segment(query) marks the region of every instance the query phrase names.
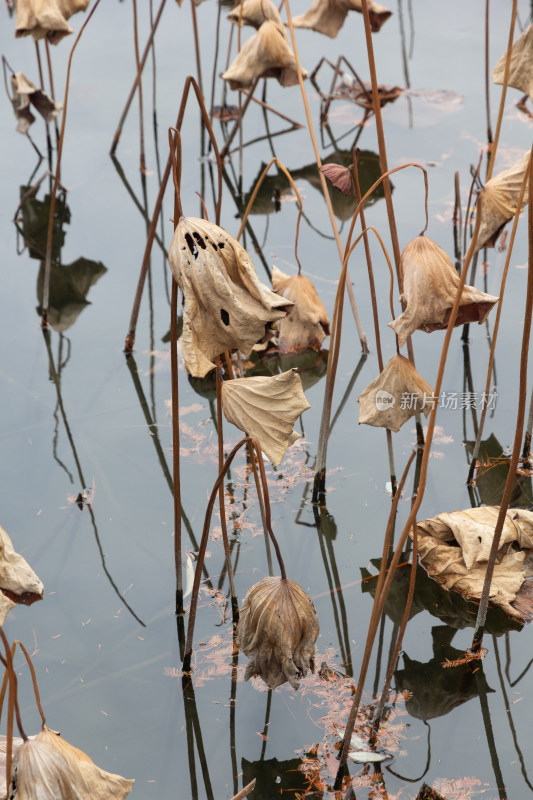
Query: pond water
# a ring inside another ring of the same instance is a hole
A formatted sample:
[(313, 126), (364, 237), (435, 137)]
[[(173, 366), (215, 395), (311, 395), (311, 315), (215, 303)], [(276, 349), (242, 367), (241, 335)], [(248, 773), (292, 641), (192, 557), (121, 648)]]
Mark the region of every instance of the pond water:
[[(296, 427), (303, 435), (275, 471), (268, 465), (273, 522), (289, 573), (313, 598), (321, 625), (316, 658), (335, 672), (306, 677), (297, 693), (286, 684), (270, 693), (259, 679), (243, 682), (246, 656), (232, 654), (232, 628), (219, 519), (214, 516), (195, 636), (192, 679), (183, 689), (175, 613), (170, 395), (170, 275), (166, 255), (172, 235), (173, 200), (169, 184), (140, 314), (133, 357), (122, 352), (151, 216), (168, 150), (167, 128), (175, 122), (186, 75), (197, 75), (191, 7), (168, 0), (143, 79), (146, 179), (139, 173), (139, 115), (134, 100), (113, 162), (108, 151), (135, 74), (132, 4), (108, 0), (95, 11), (74, 54), (61, 176), (67, 194), (60, 197), (52, 327), (43, 335), (38, 308), (50, 184), (46, 176), (34, 199), (12, 220), (22, 195), (47, 171), (26, 137), (17, 134), (8, 98), (2, 100), (1, 311), (1, 523), (45, 585), (44, 601), (12, 610), (4, 627), (9, 640), (21, 639), (32, 654), (47, 722), (106, 769), (136, 779), (131, 798), (230, 798), (255, 776), (254, 798), (333, 797), (335, 730), (343, 727), (363, 654), (372, 604), (372, 577), (377, 571), (391, 502), (389, 461), (384, 430), (358, 424), (357, 396), (379, 372), (364, 251), (357, 249), (350, 263), (350, 274), (371, 353), (364, 359), (352, 315), (346, 303), (328, 456), (326, 505), (313, 510), (311, 488), (324, 390), (327, 353), (302, 374), (310, 407)], [(381, 743), (394, 756), (377, 776), (373, 768), (350, 763), (355, 797), (415, 798), (425, 782), (446, 798), (528, 798), (533, 791), (531, 722), (527, 708), (533, 691), (531, 627), (518, 625), (500, 613), (491, 614), (484, 644), (488, 652), (478, 671), (441, 667), (471, 645), (476, 607), (438, 589), (419, 566), (413, 615), (406, 630)], [(411, 89), (382, 108), (389, 167), (416, 161), (429, 172), (429, 235), (453, 257), (454, 179), (458, 172), (464, 214), (474, 167), (487, 143), (484, 4), (397, 1), (393, 15), (373, 38), (379, 83)], [(275, 136), (291, 124), (268, 111), (269, 140), (262, 107), (252, 103), (244, 116), (242, 143), (262, 137), (227, 159), (221, 225), (236, 236), (242, 202), (273, 153), (292, 171), (304, 203), (298, 252), (304, 273), (313, 280), (331, 318), (340, 265), (306, 127)], [(506, 471), (505, 462), (486, 472), (472, 492), (465, 483), (480, 409), (440, 408), (420, 520), (447, 511), (500, 502)], [(191, 381), (179, 370), (185, 550), (196, 551), (207, 501), (218, 471), (213, 383)], [(493, 406), (485, 427), (486, 452), (494, 460), (513, 445), (527, 260), (527, 223), (522, 219), (511, 260), (496, 356)], [(293, 275), (297, 205), (282, 179), (276, 178), (253, 210), (245, 240), (263, 282), (273, 264)], [(237, 458), (226, 481), (230, 535), (239, 599), (267, 570), (258, 503), (242, 457)], [(326, 126), (320, 127), (320, 94), (309, 80), (305, 87), (323, 159), (347, 160), (356, 141), (368, 161), (370, 186), (378, 152), (375, 121), (347, 97), (332, 101)], [(494, 314), (485, 326), (470, 326), (468, 348), (459, 327), (453, 334), (443, 386), (446, 393), (483, 392)], [(213, 220), (212, 160), (207, 156), (196, 106), (191, 104), (182, 129), (184, 213), (200, 217), (199, 191)], [(311, 72), (323, 56), (334, 63), (341, 54), (369, 81), (362, 15), (353, 13), (334, 40), (308, 30), (296, 31), (301, 62)], [(223, 6), (216, 52), (216, 2), (207, 0), (197, 7), (202, 81), (208, 107), (224, 103), (222, 80), (230, 29)], [(401, 567), (383, 619), (363, 695), (361, 723), (380, 691), (404, 607), (408, 575)], [(421, 171), (409, 168), (393, 176), (393, 199), (401, 248), (425, 225)], [(507, 98), (495, 171), (508, 167), (531, 145), (532, 120), (515, 106), (521, 95), (511, 88)], [(3, 6), (0, 41), (9, 65), (39, 83), (34, 42), (14, 39), (14, 20)], [(388, 309), (388, 270), (377, 244), (372, 242), (384, 360), (395, 354)], [(414, 334), (417, 370), (433, 386), (444, 333)], [(511, 2), (490, 4), (489, 61), (491, 68), (507, 47)], [(497, 296), (507, 251), (496, 246), (478, 260), (476, 285)], [(270, 79), (265, 102), (305, 126), (300, 87), (283, 88)], [(28, 672), (17, 655), (21, 712), (27, 732), (40, 728)], [(396, 473), (400, 476), (417, 437), (413, 419), (392, 436)], [(71, 36), (51, 50), (57, 99), (62, 100)], [(365, 216), (389, 240), (385, 203), (380, 195)], [(354, 205), (335, 195), (335, 210), (344, 243)], [(141, 51), (148, 36), (151, 4), (138, 2)], [(398, 507), (397, 532), (410, 512), (412, 472)], [(532, 506), (531, 477), (523, 476), (514, 504)], [(46, 155), (46, 128), (40, 118), (30, 130), (36, 146)], [(501, 88), (490, 84), (491, 121), (494, 130)], [(327, 95), (333, 73), (326, 63), (315, 80)], [(529, 24), (530, 5), (519, 1), (517, 32)], [(235, 427), (224, 425), (226, 452), (241, 438)], [(303, 14), (308, 3), (294, 0), (292, 14)], [(271, 196), (277, 187), (282, 197), (278, 214)], [(227, 91), (225, 101), (237, 105), (237, 92)], [(227, 128), (214, 121), (220, 143)], [(39, 47), (47, 84), (45, 50)], [(71, 19), (78, 32), (83, 14)]]

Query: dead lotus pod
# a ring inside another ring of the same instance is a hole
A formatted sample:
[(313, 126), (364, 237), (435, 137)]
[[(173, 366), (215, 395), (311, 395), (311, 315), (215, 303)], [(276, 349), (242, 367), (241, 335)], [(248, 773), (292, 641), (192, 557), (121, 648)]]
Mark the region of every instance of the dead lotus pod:
[[(533, 25), (530, 25), (513, 44), (511, 54), (510, 67), (508, 81), (508, 86), (512, 87), (521, 91), (529, 96), (533, 101)], [(505, 67), (507, 54), (507, 50), (501, 57), (494, 68), (492, 74), (492, 80), (497, 84), (504, 84)]]
[(259, 281), (253, 264), (248, 254), (239, 242), (218, 226), (205, 220), (183, 216), (178, 222), (169, 251), (169, 262), (174, 276), (183, 294), (183, 319), (182, 350), (187, 372), (194, 377), (202, 378), (214, 368), (213, 359), (227, 350), (237, 349), (247, 355), (255, 344), (267, 334), (271, 323), (284, 317), (292, 303), (276, 294)]
[[(406, 304), (405, 311), (389, 325), (397, 333), (400, 347), (416, 329), (430, 332), (446, 328), (455, 299), (460, 279), (448, 255), (435, 242), (421, 234), (407, 244), (401, 255), (401, 265), (403, 276), (403, 292), (402, 299)], [(475, 321), (481, 324), (499, 298), (488, 294), (467, 285), (463, 289), (455, 326)]]
[(298, 274), (291, 276), (285, 274), (274, 265), (272, 271), (272, 284), (275, 291), (295, 304), (290, 313), (278, 323), (279, 334), (278, 341), (279, 350), (286, 353), (304, 348), (319, 350), (324, 340), (329, 334), (329, 318), (312, 282), (305, 275)]
[[(245, 89), (251, 87), (255, 80), (262, 77), (275, 77), (281, 85), (285, 87), (298, 84), (298, 74), (294, 55), (289, 45), (284, 29), (273, 21), (268, 20), (261, 25), (256, 34), (247, 40), (230, 66), (221, 77), (229, 82), (231, 89)], [(307, 76), (307, 70), (302, 70), (303, 77)]]
[[(324, 34), (332, 38), (336, 37), (344, 22), (349, 11), (356, 11), (362, 14), (362, 0), (314, 0), (312, 5), (305, 14), (295, 17), (293, 23), (295, 27), (311, 29)], [(371, 0), (368, 0), (368, 5), (370, 24), (372, 32), (378, 32), (385, 21), (392, 15), (392, 11)]]
[(280, 25), (282, 25), (281, 17), (275, 4), (270, 0), (245, 0), (242, 4), (238, 3), (228, 15), (228, 20), (239, 25), (239, 20), (244, 25), (250, 25), (257, 29), (267, 20), (271, 20)]
[[(486, 183), (482, 190), (481, 221), (476, 246), (476, 250), (486, 247), (493, 247), (503, 227), (516, 213), (521, 188), (524, 177), (529, 168), (530, 153), (528, 150), (512, 167), (497, 174)], [(527, 184), (523, 204), (527, 204), (529, 196), (529, 189)]]
[(16, 0), (16, 19), (15, 34), (16, 38), (31, 35), (34, 40), (45, 38), (52, 44), (57, 44), (65, 36), (74, 32), (67, 21), (73, 14), (79, 11), (85, 11), (89, 4), (89, 0)]
[(259, 675), (271, 689), (289, 681), (294, 690), (299, 688), (299, 678), (304, 677), (310, 669), (314, 673), (315, 644), (319, 631), (318, 619), (312, 600), (295, 581), (278, 577), (265, 577), (249, 589), (243, 602), (237, 632), (237, 640), (240, 648), (251, 659), (245, 671), (245, 681), (253, 675)]
[(302, 413), (310, 407), (305, 397), (300, 377), (294, 369), (272, 376), (255, 376), (223, 381), (222, 386), (222, 402), (224, 414), (227, 420), (235, 425), (247, 435), (257, 437), (263, 450), (274, 466), (278, 466), (282, 460), (288, 447), (300, 438), (300, 434), (293, 430), (295, 422)]
[(418, 373), (410, 361), (402, 355), (398, 354), (392, 357), (378, 377), (369, 384), (358, 398), (359, 408), (359, 424), (367, 424), (387, 428), (395, 432), (411, 417), (418, 413), (424, 413), (426, 417), (432, 408), (433, 398), (433, 391), (431, 387)]

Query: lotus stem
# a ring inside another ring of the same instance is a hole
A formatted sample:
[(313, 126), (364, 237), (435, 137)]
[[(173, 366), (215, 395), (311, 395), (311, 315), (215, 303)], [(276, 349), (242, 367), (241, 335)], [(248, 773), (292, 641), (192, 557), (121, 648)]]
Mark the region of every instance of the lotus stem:
[(177, 335), (177, 307), (178, 285), (173, 277), (171, 295), (171, 323), (170, 327), (171, 373), (172, 430), (173, 454), (173, 488), (174, 510), (174, 554), (176, 578), (176, 596), (175, 611), (176, 615), (183, 614), (184, 609), (183, 602), (183, 595), (181, 517), (182, 512), (181, 505), (180, 458), (179, 403)]
[[(219, 497), (220, 517), (225, 558), (231, 597), (233, 621), (235, 625), (238, 621), (239, 615), (237, 597), (235, 586), (228, 536), (225, 507), (224, 485), (221, 481), (218, 493)], [(218, 456), (218, 465), (219, 473), (223, 471), (224, 459), (223, 425), (222, 408), (222, 382), (219, 367), (216, 371), (217, 422)]]
[(487, 140), (490, 147), (492, 143), (491, 113), (490, 106), (490, 79), (489, 56), (489, 44), (490, 40), (489, 33), (489, 23), (490, 19), (489, 8), (489, 0), (486, 0), (485, 7), (485, 98), (487, 125)]
[(266, 513), (264, 501), (260, 485), (256, 461), (253, 447), (249, 445), (248, 450), (249, 455), (259, 502), (261, 518), (263, 526), (268, 572), (271, 578), (273, 575), (273, 571), (272, 558), (270, 544), (270, 539), (266, 523)]
[(47, 327), (48, 308), (53, 234), (57, 189), (58, 189), (67, 112), (71, 69), (74, 52), (85, 29), (101, 0), (96, 0), (91, 10), (83, 23), (71, 49), (68, 61), (62, 116), (61, 128), (57, 151), (55, 175), (51, 193), (50, 208), (48, 223), (44, 276), (43, 281), (42, 312), (42, 327)]
[[(246, 94), (246, 99), (240, 110), (239, 116), (225, 141), (225, 143), (220, 153), (221, 160), (223, 161), (228, 153), (232, 141), (241, 127), (244, 115), (252, 99), (253, 94), (257, 86), (259, 79), (255, 79), (250, 89), (249, 93)], [(239, 100), (241, 96), (239, 92)]]
[[(496, 344), (499, 331), (499, 327), (508, 272), (523, 200), (528, 179), (528, 173), (526, 173), (523, 180), (519, 196), (517, 209), (514, 216), (505, 263), (502, 275), (499, 293), (499, 298), (489, 356), (484, 396), (488, 399), (489, 394), (494, 362)], [(469, 471), (467, 479), (467, 484), (472, 485), (483, 432), (486, 415), (488, 408), (488, 402), (485, 402), (482, 409)]]
[[(517, 417), (513, 449), (509, 465), (509, 469), (501, 502), (488, 560), (473, 639), (472, 650), (478, 651), (481, 647), (488, 606), (492, 578), (502, 530), (510, 500), (519, 461), (525, 415), (527, 388), (527, 370), (528, 364), (529, 342), (531, 332), (533, 305), (533, 208), (530, 202), (528, 206), (528, 272), (520, 365), (520, 372)], [(529, 165), (529, 187), (533, 184), (533, 147)]]
[[(125, 340), (125, 354), (131, 353), (134, 347), (137, 323), (145, 281), (150, 262), (150, 255), (165, 192), (172, 165), (172, 150), (168, 157), (151, 221), (132, 309), (130, 320), (129, 330)], [(218, 194), (215, 211), (215, 224), (220, 225), (220, 212), (222, 197), (222, 164), (216, 140), (205, 106), (202, 95), (194, 78), (189, 75), (185, 81), (181, 102), (175, 129), (180, 132), (191, 85), (192, 86), (201, 111), (202, 117), (210, 137), (216, 157), (218, 173)]]
[(533, 424), (533, 389), (530, 400), (530, 401), (528, 418), (524, 440), (524, 444), (522, 454), (523, 465), (524, 469), (531, 469), (531, 443)]
[(5, 655), (5, 661), (2, 657), (2, 661), (5, 665), (9, 675), (9, 699), (7, 729), (7, 737), (9, 744), (6, 755), (6, 786), (10, 787), (11, 773), (11, 764), (9, 764), (9, 772), (7, 772), (8, 767), (7, 760), (11, 761), (12, 751), (11, 753), (13, 728), (13, 709), (14, 709), (17, 725), (21, 738), (26, 742), (28, 738), (23, 729), (18, 701), (18, 682), (15, 670), (13, 664), (13, 655), (2, 627), (0, 627), (0, 636), (4, 645)]
[[(45, 91), (44, 81), (39, 44), (38, 40), (34, 41), (37, 62), (39, 77), (40, 87), (43, 92)], [(52, 170), (52, 146), (48, 121), (45, 118), (44, 122), (47, 142), (47, 149), (49, 169), (50, 173)]]
[(146, 168), (144, 142), (144, 126), (143, 99), (141, 75), (141, 68), (139, 56), (138, 26), (137, 17), (137, 0), (132, 0), (134, 37), (134, 46), (137, 76), (137, 84), (139, 99), (139, 126), (140, 148), (140, 170), (144, 175)]
[(122, 129), (134, 96), (139, 84), (139, 73), (142, 73), (159, 23), (166, 0), (162, 0), (151, 29), (149, 37), (138, 68), (136, 76), (128, 97), (116, 131), (114, 135), (112, 145), (109, 154), (113, 155), (117, 148), (122, 131)]
[(40, 695), (35, 671), (32, 660), (24, 644), (19, 640), (14, 640), (13, 645), (14, 646), (18, 644), (22, 650), (31, 673), (32, 680), (35, 698), (39, 713), (42, 720), (42, 728), (44, 728), (46, 724), (46, 720), (40, 699)]
[(507, 50), (504, 73), (504, 77), (498, 115), (494, 137), (490, 151), (490, 156), (489, 163), (487, 168), (486, 181), (490, 180), (492, 176), (502, 123), (509, 76), (515, 25), (517, 13), (517, 0), (513, 0)]

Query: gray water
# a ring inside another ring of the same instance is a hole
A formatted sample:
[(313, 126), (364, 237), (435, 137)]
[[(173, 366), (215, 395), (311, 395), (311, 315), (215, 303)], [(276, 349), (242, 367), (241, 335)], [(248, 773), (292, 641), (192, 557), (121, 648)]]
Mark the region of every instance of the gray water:
[[(345, 724), (352, 680), (359, 672), (371, 608), (372, 583), (361, 578), (375, 573), (390, 507), (388, 456), (384, 431), (357, 424), (357, 397), (378, 372), (364, 251), (355, 251), (349, 268), (371, 352), (364, 362), (350, 309), (347, 305), (334, 404), (335, 412), (360, 367), (330, 436), (326, 504), (317, 530), (310, 489), (325, 384), (323, 367), (309, 378), (306, 395), (312, 408), (302, 416), (302, 437), (271, 477), (273, 522), (290, 576), (313, 597), (321, 625), (316, 654), (341, 676), (330, 684), (317, 676), (305, 679), (298, 694), (286, 685), (269, 694), (258, 681), (242, 682), (246, 657), (231, 658), (232, 629), (225, 578), (219, 592), (202, 592), (195, 639), (192, 687), (184, 700), (174, 611), (173, 508), (169, 479), (171, 468), (168, 245), (173, 232), (171, 190), (167, 194), (140, 316), (133, 359), (125, 360), (123, 347), (146, 238), (146, 224), (107, 152), (135, 73), (131, 3), (106, 0), (92, 18), (74, 55), (61, 176), (69, 212), (59, 259), (71, 276), (85, 274), (76, 287), (65, 290), (62, 316), (44, 338), (38, 312), (39, 248), (28, 249), (12, 220), (23, 189), (45, 172), (28, 140), (17, 133), (7, 96), (2, 101), (1, 295), (2, 345), (0, 352), (2, 525), (45, 584), (45, 601), (12, 610), (4, 628), (9, 639), (20, 638), (32, 652), (47, 722), (106, 769), (135, 779), (132, 798), (229, 798), (254, 776), (259, 780), (253, 797), (302, 796), (309, 784), (297, 761), (320, 743), (319, 756), (335, 742), (333, 723)], [(524, 800), (532, 793), (530, 698), (531, 631), (496, 614), (484, 642), (488, 652), (477, 678), (439, 666), (470, 645), (476, 608), (437, 591), (420, 569), (419, 588), (393, 687), (412, 691), (412, 700), (396, 697), (383, 742), (394, 757), (383, 769), (383, 784), (372, 783), (373, 771), (351, 764), (356, 797), (415, 798), (425, 781), (447, 798), (485, 797)], [(463, 208), (470, 188), (470, 170), (486, 146), (483, 3), (393, 3), (394, 15), (373, 38), (379, 82), (412, 89), (382, 109), (390, 168), (415, 160), (429, 171), (429, 235), (453, 257), (454, 174), (459, 171)], [(299, 258), (332, 317), (339, 262), (323, 198), (308, 179), (314, 156), (306, 127), (250, 146), (233, 156), (227, 174), (247, 194), (273, 151), (296, 176), (305, 212), (299, 243)], [(459, 408), (439, 411), (426, 491), (419, 518), (499, 500), (505, 474), (493, 471), (468, 494), (468, 443), (475, 439), (475, 415)], [(496, 355), (497, 402), (484, 427), (494, 456), (510, 448), (514, 435), (527, 256), (527, 224), (523, 218), (513, 251)], [(196, 539), (200, 537), (207, 498), (217, 474), (213, 395), (193, 388), (181, 369), (183, 505)], [(196, 73), (190, 6), (169, 1), (156, 37), (157, 144), (162, 165), (168, 154), (167, 126), (174, 124), (186, 75)], [(246, 507), (240, 531), (230, 528), (239, 597), (267, 571), (255, 490), (247, 484), (243, 461), (236, 461), (228, 482), (238, 514)], [(249, 219), (267, 266), (293, 273), (296, 202), (282, 202), (279, 214), (268, 201)], [(305, 29), (296, 33), (303, 66), (312, 71), (322, 55), (334, 61), (343, 53), (365, 80), (369, 80), (362, 16), (350, 14), (336, 40)], [(185, 214), (200, 215), (199, 191), (214, 219), (210, 158), (203, 158), (198, 111), (190, 105), (183, 128), (183, 202)], [(465, 393), (465, 357), (469, 357), (473, 392), (483, 392), (494, 313), (486, 326), (471, 326), (467, 352), (457, 329), (452, 338), (443, 389)], [(355, 138), (361, 150), (378, 153), (374, 120), (357, 129), (363, 111), (348, 100), (334, 100), (321, 144), (322, 156), (350, 150)], [(419, 169), (393, 175), (393, 198), (401, 247), (424, 226), (423, 185)], [(495, 171), (510, 166), (531, 144), (531, 120), (515, 108), (520, 93), (509, 89)], [(362, 701), (368, 708), (381, 687), (405, 597), (400, 578), (374, 653)], [(118, 163), (142, 210), (145, 203), (139, 169), (139, 108), (133, 103), (117, 152)], [(143, 77), (149, 217), (160, 185), (153, 127), (153, 67), (150, 57)], [(11, 67), (38, 83), (34, 43), (13, 38), (14, 21), (3, 7), (0, 46)], [(209, 0), (197, 7), (204, 92), (210, 105), (217, 6)], [(396, 352), (388, 312), (388, 271), (377, 245), (372, 244), (385, 361)], [(414, 335), (417, 370), (433, 386), (444, 333)], [(490, 8), (490, 65), (506, 49), (511, 3), (501, 0)], [(305, 125), (299, 87), (283, 88), (270, 79), (266, 102)], [(476, 284), (497, 296), (506, 253), (495, 248), (479, 261)], [(39, 728), (28, 671), (18, 656), (21, 711), (27, 733)], [(214, 518), (206, 565), (215, 589), (224, 566), (218, 518)], [(399, 476), (416, 439), (414, 422), (393, 435), (396, 469)], [(57, 98), (62, 98), (71, 37), (51, 49)], [(263, 112), (251, 105), (244, 119), (243, 142), (265, 134)], [(234, 236), (238, 230), (237, 205), (225, 186), (221, 224)], [(323, 782), (312, 797), (332, 796), (332, 760), (313, 761)], [(387, 232), (385, 202), (379, 198), (367, 211), (367, 223)], [(217, 75), (224, 70), (230, 26), (222, 9)], [(319, 132), (320, 98), (309, 80), (306, 86), (315, 128)], [(412, 474), (398, 509), (397, 532), (403, 525), (410, 506)], [(141, 48), (148, 33), (149, 5), (138, 3)], [(40, 118), (30, 130), (38, 148), (46, 155), (45, 127)], [(249, 233), (246, 240), (262, 281), (269, 279)], [(228, 452), (241, 434), (228, 423), (223, 430)], [(532, 504), (530, 478), (524, 478), (519, 503)], [(501, 89), (490, 85), (493, 128)], [(94, 490), (91, 507), (73, 502), (80, 492)], [(528, 25), (529, 4), (518, 2), (520, 26)], [(332, 73), (325, 65), (317, 79), (328, 92)], [(288, 124), (270, 114), (271, 134)], [(222, 102), (222, 80), (215, 79), (215, 105)], [(36, 198), (44, 202), (50, 183), (44, 179)], [(307, 3), (298, 0), (291, 12), (303, 13)], [(237, 104), (237, 93), (228, 91), (227, 103)], [(185, 549), (196, 550), (185, 532)], [(77, 32), (83, 14), (71, 20)]]

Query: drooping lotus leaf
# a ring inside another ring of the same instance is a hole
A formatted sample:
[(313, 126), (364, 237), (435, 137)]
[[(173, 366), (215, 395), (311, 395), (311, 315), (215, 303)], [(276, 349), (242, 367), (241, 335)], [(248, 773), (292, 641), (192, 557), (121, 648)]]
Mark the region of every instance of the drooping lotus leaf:
[(295, 581), (278, 577), (265, 577), (249, 589), (243, 602), (237, 632), (238, 645), (250, 659), (245, 674), (245, 681), (253, 675), (259, 675), (271, 689), (289, 681), (294, 690), (299, 687), (299, 679), (307, 674), (308, 670), (314, 672), (315, 644), (319, 631), (319, 623), (312, 600)]
[(320, 171), (332, 185), (340, 191), (346, 196), (353, 192), (351, 171), (348, 167), (338, 164), (330, 163), (320, 166)]
[(34, 40), (45, 38), (52, 44), (56, 44), (65, 36), (74, 32), (67, 21), (74, 13), (86, 10), (90, 0), (16, 0), (16, 21), (15, 34), (17, 38), (31, 35)]
[(274, 376), (259, 376), (223, 381), (222, 386), (222, 405), (226, 419), (248, 435), (257, 437), (263, 450), (274, 466), (278, 466), (282, 460), (288, 447), (301, 437), (293, 430), (295, 421), (310, 406), (304, 395), (300, 378), (294, 369)]
[[(519, 90), (528, 95), (533, 101), (533, 25), (530, 25), (520, 36), (514, 43), (512, 47), (508, 82), (508, 86), (512, 87)], [(492, 75), (492, 80), (497, 84), (504, 84), (505, 67), (507, 55), (507, 50), (500, 58), (493, 70)]]
[(390, 360), (380, 375), (369, 384), (358, 398), (359, 408), (359, 424), (366, 424), (387, 428), (395, 432), (411, 417), (420, 413), (428, 415), (432, 407), (433, 399), (433, 391), (430, 385), (421, 377), (408, 359), (396, 353)]
[(17, 131), (23, 134), (27, 132), (30, 126), (35, 120), (30, 108), (30, 103), (43, 117), (47, 123), (56, 118), (63, 106), (63, 103), (57, 103), (27, 79), (22, 72), (16, 72), (11, 75), (12, 101), (13, 108), (17, 119)]
[[(418, 523), (418, 545), (421, 561), (430, 575), (447, 589), (454, 589), (468, 599), (480, 599), (482, 591), (487, 563), (499, 510), (498, 506), (482, 506), (462, 511), (440, 514), (433, 518)], [(495, 564), (489, 599), (511, 616), (520, 618), (519, 612), (511, 605), (526, 577), (524, 562), (527, 549), (533, 548), (533, 512), (521, 509), (509, 509), (506, 515), (500, 541), (500, 546)]]
[(7, 613), (16, 605), (20, 603), (28, 605), (37, 600), (42, 599), (44, 588), (43, 584), (24, 558), (14, 550), (12, 542), (6, 531), (0, 525), (0, 625), (4, 624)]
[(284, 317), (291, 303), (273, 292), (259, 281), (253, 264), (247, 252), (236, 240), (220, 227), (204, 220), (191, 217), (182, 217), (177, 226), (169, 251), (169, 262), (174, 276), (183, 294), (183, 317), (182, 350), (187, 372), (194, 377), (203, 377), (214, 368), (213, 359), (227, 350), (237, 349), (246, 355), (267, 334), (271, 323)]
[[(455, 299), (460, 279), (448, 255), (433, 240), (421, 234), (407, 244), (401, 255), (401, 266), (403, 277), (403, 289), (402, 300), (406, 305), (405, 311), (389, 325), (397, 333), (400, 347), (415, 330), (431, 331), (446, 329)], [(471, 286), (464, 286), (455, 325), (456, 326), (475, 321), (482, 323), (498, 299)]]
[[(362, 13), (362, 0), (314, 0), (312, 5), (306, 13), (293, 19), (294, 27), (313, 29), (334, 39), (343, 25), (348, 12), (353, 10)], [(368, 0), (368, 6), (371, 29), (374, 32), (378, 32), (385, 21), (392, 15), (392, 11), (371, 0)]]
[[(482, 189), (481, 221), (476, 246), (476, 250), (486, 247), (493, 247), (504, 225), (513, 218), (517, 210), (520, 192), (523, 180), (529, 168), (530, 151), (528, 151), (510, 168), (502, 171), (490, 179)], [(529, 196), (529, 189), (526, 183), (523, 206), (527, 204)]]
[(228, 20), (237, 24), (250, 25), (257, 29), (268, 19), (282, 26), (282, 21), (277, 6), (270, 0), (244, 0), (241, 6), (239, 2), (228, 15)]
[(296, 274), (290, 277), (273, 265), (272, 274), (272, 284), (275, 291), (295, 304), (289, 315), (278, 322), (279, 335), (278, 340), (278, 347), (281, 352), (289, 352), (304, 348), (319, 350), (324, 340), (329, 333), (329, 319), (324, 306), (312, 282), (302, 274)]
[[(251, 87), (256, 79), (263, 77), (275, 77), (283, 87), (291, 86), (298, 83), (298, 74), (294, 55), (289, 45), (284, 29), (278, 23), (268, 20), (261, 25), (256, 34), (246, 41), (233, 62), (221, 77), (229, 82), (231, 89), (245, 89)], [(303, 78), (307, 76), (307, 70), (302, 70)]]

